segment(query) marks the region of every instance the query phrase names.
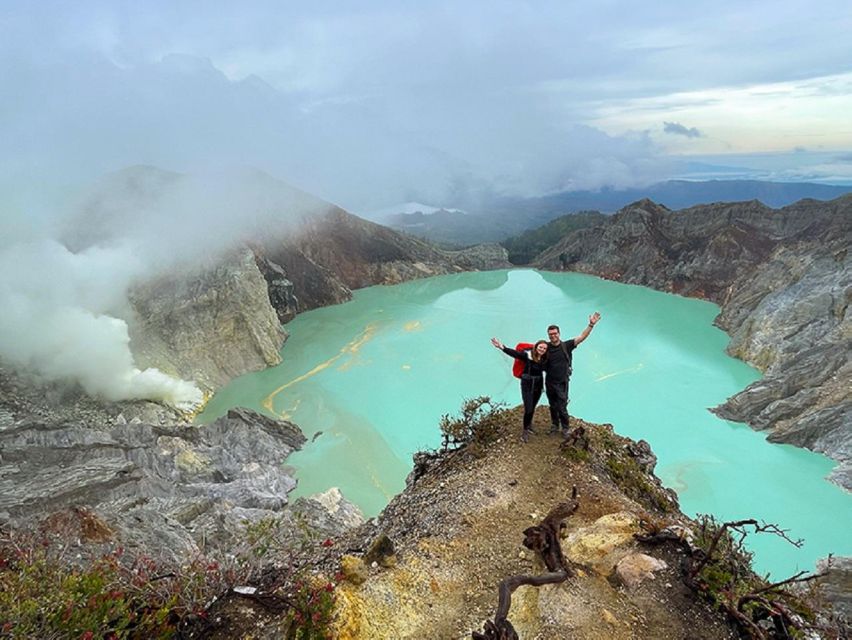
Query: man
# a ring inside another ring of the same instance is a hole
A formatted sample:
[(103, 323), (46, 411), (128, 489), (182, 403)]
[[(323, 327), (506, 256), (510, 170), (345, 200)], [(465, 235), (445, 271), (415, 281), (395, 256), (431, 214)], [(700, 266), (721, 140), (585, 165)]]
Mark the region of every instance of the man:
[(589, 323), (580, 335), (565, 342), (561, 341), (559, 327), (555, 325), (550, 325), (547, 330), (549, 342), (547, 359), (545, 365), (545, 391), (549, 404), (551, 419), (551, 434), (558, 433), (561, 427), (563, 437), (568, 437), (569, 431), (569, 417), (567, 412), (569, 379), (572, 371), (572, 352), (578, 346), (589, 336), (596, 323), (600, 320), (600, 314), (596, 312), (589, 317)]

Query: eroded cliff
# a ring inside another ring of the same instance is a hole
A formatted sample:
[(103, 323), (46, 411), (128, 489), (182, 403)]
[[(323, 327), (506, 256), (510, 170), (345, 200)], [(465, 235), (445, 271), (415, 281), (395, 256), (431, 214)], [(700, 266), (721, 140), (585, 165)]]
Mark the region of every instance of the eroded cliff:
[(852, 487), (852, 352), (852, 321), (847, 313), (852, 294), (852, 257), (848, 250), (852, 232), (852, 195), (827, 202), (805, 200), (776, 211), (756, 202), (706, 205), (674, 212), (647, 200), (636, 202), (598, 226), (570, 234), (536, 258), (535, 265), (544, 269), (577, 271), (713, 301), (722, 306), (716, 323), (732, 336), (728, 351), (762, 370), (765, 376), (715, 410), (725, 418), (747, 422), (754, 428), (771, 431), (768, 438), (820, 451), (839, 461), (831, 479), (848, 489)]
[[(130, 347), (138, 366), (155, 368), (194, 382), (210, 393), (238, 375), (280, 363), (279, 351), (287, 335), (281, 326), (300, 312), (349, 300), (353, 289), (463, 271), (510, 267), (505, 249), (496, 244), (478, 246), (460, 251), (443, 251), (430, 244), (357, 217), (329, 203), (260, 172), (249, 171), (224, 186), (197, 184), (192, 177), (148, 167), (133, 167), (104, 178), (64, 233), (64, 242), (75, 251), (125, 242), (129, 237), (144, 247), (152, 244), (151, 233), (173, 233), (174, 217), (196, 224), (198, 243), (147, 268), (130, 289)], [(211, 200), (219, 188), (222, 192), (220, 202)], [(175, 238), (162, 238), (166, 247), (175, 243)], [(164, 250), (155, 244), (158, 254)]]

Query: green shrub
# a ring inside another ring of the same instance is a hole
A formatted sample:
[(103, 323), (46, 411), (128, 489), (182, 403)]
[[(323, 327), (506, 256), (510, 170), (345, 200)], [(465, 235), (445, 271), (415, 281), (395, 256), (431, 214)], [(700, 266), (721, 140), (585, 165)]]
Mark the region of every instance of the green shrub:
[(337, 581), (324, 581), (312, 580), (298, 580), (294, 585), (294, 591), (289, 599), (291, 607), (288, 617), (291, 624), (287, 640), (332, 640), (330, 626), (333, 620), (335, 601), (335, 590)]
[(502, 422), (500, 412), (505, 406), (501, 403), (494, 403), (487, 395), (463, 400), (461, 411), (461, 416), (453, 418), (446, 414), (442, 416), (439, 424), (442, 435), (442, 447), (444, 451), (473, 444), (475, 448), (480, 448), (494, 441), (498, 437)]

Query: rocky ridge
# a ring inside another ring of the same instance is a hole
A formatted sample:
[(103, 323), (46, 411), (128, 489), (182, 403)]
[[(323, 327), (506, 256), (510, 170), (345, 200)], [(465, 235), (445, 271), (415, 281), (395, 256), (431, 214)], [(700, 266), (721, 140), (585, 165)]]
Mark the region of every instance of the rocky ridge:
[(852, 299), (852, 257), (848, 250), (852, 233), (852, 195), (827, 202), (804, 200), (776, 211), (756, 202), (705, 205), (673, 212), (646, 199), (632, 204), (601, 224), (569, 234), (536, 258), (534, 265), (543, 269), (576, 271), (712, 301), (722, 306), (715, 323), (731, 335), (728, 352), (759, 368), (765, 375), (715, 410), (723, 418), (749, 423), (755, 429), (768, 430), (771, 441), (786, 442), (821, 452), (839, 461), (831, 479), (847, 489), (852, 488), (852, 323), (847, 310)]
[[(580, 508), (565, 523), (561, 546), (578, 575), (554, 586), (520, 587), (513, 595), (509, 618), (521, 638), (630, 639), (661, 640), (737, 638), (727, 619), (685, 586), (680, 570), (684, 557), (677, 547), (643, 545), (634, 538), (644, 522), (664, 522), (685, 532), (694, 524), (679, 511), (675, 495), (664, 489), (653, 473), (656, 459), (646, 442), (635, 443), (614, 433), (611, 425), (594, 425), (575, 418), (574, 426), (584, 428), (590, 443), (589, 451), (559, 447), (560, 439), (541, 432), (550, 421), (543, 406), (535, 418), (540, 432), (523, 445), (517, 436), (521, 408), (501, 412), (494, 442), (444, 453), (418, 454), (405, 490), (393, 499), (379, 516), (335, 539), (325, 556), (314, 560), (315, 571), (327, 576), (341, 570), (345, 578), (338, 587), (333, 637), (344, 639), (429, 638), (468, 638), (495, 614), (499, 581), (516, 574), (537, 575), (545, 570), (532, 552), (523, 547), (524, 529), (538, 523), (558, 502), (567, 500), (576, 486)], [(272, 639), (280, 629), (281, 617), (237, 597), (213, 613), (221, 625), (211, 636), (218, 640), (235, 638)]]
[(238, 375), (278, 364), (281, 360), (279, 351), (287, 336), (270, 302), (270, 289), (250, 250), (245, 248), (230, 252), (211, 264), (198, 266), (187, 271), (163, 274), (134, 287), (129, 295), (134, 314), (130, 324), (131, 348), (137, 364), (143, 368), (154, 367), (179, 378), (190, 379), (208, 392), (217, 389)]
[(61, 397), (56, 411), (49, 393), (42, 395), (9, 371), (0, 371), (0, 523), (24, 528), (50, 515), (79, 512), (81, 508), (91, 510), (104, 525), (100, 541), (120, 541), (122, 545), (152, 555), (186, 560), (202, 548), (228, 548), (242, 532), (245, 522), (255, 522), (271, 516), (307, 520), (319, 532), (336, 533), (363, 520), (357, 510), (336, 492), (290, 505), (287, 495), (297, 484), (281, 461), (306, 441), (297, 425), (271, 419), (240, 408), (203, 427), (188, 425), (159, 405), (144, 402), (103, 405), (82, 397), (76, 402)]
[(285, 237), (266, 239), (252, 246), (270, 289), (270, 297), (281, 320), (291, 319), (296, 313), (349, 300), (352, 290), (380, 284), (395, 284), (414, 279), (472, 270), (488, 270), (509, 267), (506, 250), (496, 244), (480, 245), (458, 251), (441, 250), (428, 243), (354, 216), (339, 208), (327, 205), (324, 211), (305, 220), (301, 226)]

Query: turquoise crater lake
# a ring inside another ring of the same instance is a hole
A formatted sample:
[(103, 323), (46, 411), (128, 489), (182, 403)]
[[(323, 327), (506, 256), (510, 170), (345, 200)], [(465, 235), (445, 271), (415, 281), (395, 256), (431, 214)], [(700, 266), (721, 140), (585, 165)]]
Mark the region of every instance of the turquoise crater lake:
[(682, 508), (687, 514), (711, 513), (722, 519), (756, 518), (779, 524), (806, 543), (800, 550), (769, 535), (751, 537), (757, 568), (779, 578), (801, 569), (812, 570), (816, 559), (830, 554), (852, 555), (852, 496), (824, 479), (834, 465), (830, 459), (792, 446), (772, 444), (746, 426), (721, 420), (707, 411), (758, 378), (759, 372), (724, 353), (729, 336), (711, 325), (719, 309), (713, 304), (577, 274), (515, 270), (460, 274), (356, 291), (351, 302), (301, 314), (287, 326), (292, 335), (282, 351), (282, 365), (236, 379), (214, 397), (198, 420), (208, 422), (235, 406), (246, 406), (289, 419), (300, 425), (308, 437), (323, 432), (286, 461), (296, 469), (299, 486), (294, 495), (306, 495), (337, 486), (369, 516), (377, 514), (394, 494), (402, 490), (414, 451), (439, 445), (438, 421), (443, 413), (456, 413), (463, 399), (484, 394), (513, 405), (520, 404), (519, 384), (511, 375), (511, 359), (489, 345), (494, 335), (508, 344), (544, 338), (547, 324), (557, 323), (565, 339), (581, 333), (591, 312), (599, 310), (603, 317), (589, 339), (575, 351), (569, 412), (592, 422), (612, 423), (619, 434), (648, 441), (660, 459), (656, 471), (665, 484), (678, 492)]

